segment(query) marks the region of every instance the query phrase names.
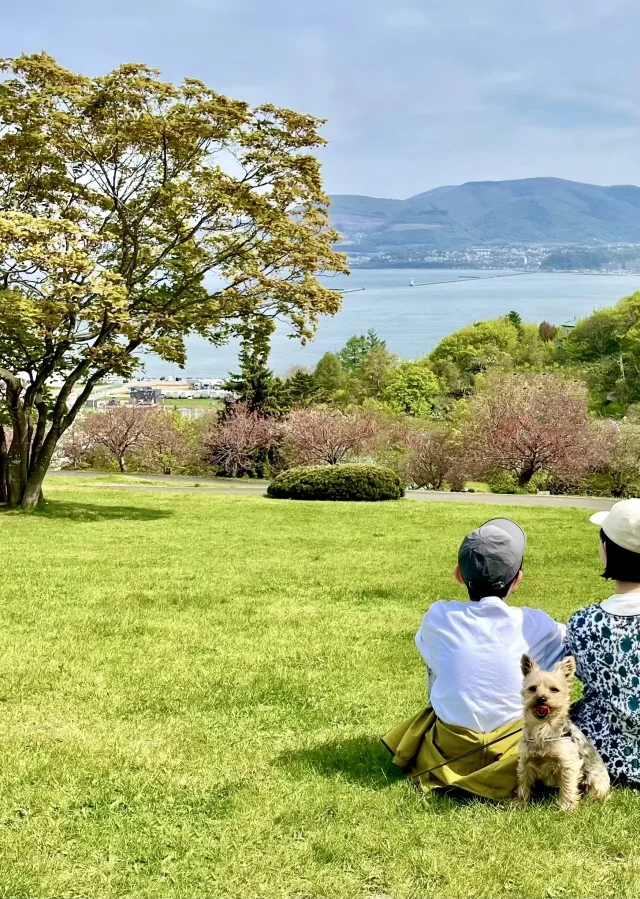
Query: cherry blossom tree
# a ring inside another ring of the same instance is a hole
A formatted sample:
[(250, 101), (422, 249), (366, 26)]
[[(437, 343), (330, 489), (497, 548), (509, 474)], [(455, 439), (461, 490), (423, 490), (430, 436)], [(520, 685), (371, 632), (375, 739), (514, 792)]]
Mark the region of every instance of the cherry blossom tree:
[(459, 444), (452, 432), (444, 429), (432, 429), (428, 430), (416, 431), (407, 430), (404, 436), (404, 442), (409, 449), (409, 455), (405, 464), (405, 476), (408, 482), (418, 487), (426, 487), (437, 490), (447, 481), (457, 486), (461, 479), (460, 450)]
[(88, 460), (88, 458), (95, 445), (93, 436), (85, 426), (86, 418), (79, 421), (67, 431), (58, 449), (58, 459), (62, 464), (75, 470), (80, 469)]
[(91, 413), (81, 422), (78, 428), (91, 447), (104, 447), (118, 463), (121, 472), (127, 472), (127, 459), (132, 452), (157, 436), (162, 411), (152, 407), (120, 405)]
[(295, 409), (289, 416), (284, 426), (285, 440), (297, 464), (325, 464), (332, 465), (344, 462), (364, 451), (377, 434), (378, 426), (374, 419), (360, 414), (350, 414), (339, 411), (313, 407)]
[(207, 460), (230, 477), (236, 477), (255, 470), (256, 454), (275, 449), (281, 443), (282, 425), (278, 419), (264, 416), (252, 409), (245, 403), (238, 402), (229, 407), (224, 417), (215, 419), (211, 428), (204, 436)]
[(522, 487), (526, 486), (537, 472), (546, 471), (563, 478), (573, 478), (583, 476), (597, 467), (606, 455), (607, 443), (605, 430), (594, 426), (588, 415), (586, 387), (551, 374), (526, 375), (514, 374), (495, 376), (489, 379), (484, 389), (469, 401), (467, 420), (462, 429), (462, 444), (470, 472), (480, 477), (499, 470), (511, 472)]

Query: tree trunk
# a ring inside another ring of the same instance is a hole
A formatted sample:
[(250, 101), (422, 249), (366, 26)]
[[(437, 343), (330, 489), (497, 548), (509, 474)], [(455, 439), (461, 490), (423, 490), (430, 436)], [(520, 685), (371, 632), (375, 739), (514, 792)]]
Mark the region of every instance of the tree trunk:
[[(90, 395), (95, 385), (106, 373), (107, 369), (98, 369), (90, 375), (70, 408), (66, 405), (74, 387), (81, 378), (85, 377), (89, 368), (89, 363), (81, 363), (68, 378), (51, 408), (44, 398), (42, 388), (35, 385), (26, 388), (20, 380), (7, 370), (0, 369), (0, 378), (5, 384), (6, 404), (10, 417), (13, 435), (4, 460), (0, 449), (0, 480), (5, 486), (0, 488), (0, 502), (3, 488), (9, 508), (20, 507), (26, 511), (33, 511), (43, 500), (42, 485), (60, 438), (74, 422), (80, 410)], [(138, 344), (131, 343), (129, 349), (137, 349)], [(6, 437), (1, 426), (0, 433), (6, 442)]]
[(117, 458), (119, 466), (120, 472), (122, 473), (126, 473), (127, 469), (126, 467), (126, 463), (124, 455), (119, 454)]
[(32, 511), (44, 502), (42, 486), (56, 448), (63, 432), (59, 427), (52, 426), (41, 446), (39, 453), (31, 459), (30, 472), (24, 486), (20, 504), (23, 510)]
[(8, 470), (6, 434), (3, 427), (0, 424), (0, 504), (6, 504), (8, 499)]
[(9, 507), (14, 508), (20, 506), (27, 482), (28, 460), (28, 429), (25, 416), (23, 412), (12, 416), (13, 422), (13, 436), (7, 455), (7, 503)]
[(519, 474), (518, 479), (518, 483), (520, 487), (525, 487), (529, 484), (535, 473), (534, 469), (523, 469)]
[(46, 469), (42, 470), (38, 469), (30, 476), (24, 491), (21, 504), (23, 509), (27, 511), (31, 511), (35, 509), (43, 503), (44, 499), (42, 487), (46, 473)]

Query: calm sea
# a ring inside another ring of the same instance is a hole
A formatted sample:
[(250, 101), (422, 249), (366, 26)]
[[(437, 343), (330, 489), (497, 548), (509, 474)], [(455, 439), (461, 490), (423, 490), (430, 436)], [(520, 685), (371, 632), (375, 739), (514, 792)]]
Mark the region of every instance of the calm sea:
[[(304, 347), (288, 337), (286, 326), (281, 326), (273, 337), (271, 363), (277, 374), (297, 365), (313, 366), (325, 352), (339, 350), (350, 336), (374, 328), (387, 342), (388, 349), (404, 358), (417, 358), (424, 355), (449, 333), (472, 322), (499, 316), (516, 309), (525, 321), (539, 322), (545, 320), (561, 325), (591, 313), (594, 309), (614, 303), (620, 298), (640, 289), (640, 275), (529, 274), (515, 275), (505, 272), (447, 270), (372, 269), (354, 271), (350, 277), (338, 276), (325, 280), (330, 287), (346, 289), (366, 288), (344, 296), (342, 310), (335, 317), (323, 317), (315, 340)], [(187, 376), (222, 377), (236, 368), (238, 345), (234, 343), (216, 348), (196, 336), (188, 340)], [(180, 373), (175, 365), (147, 355), (145, 367), (148, 377), (169, 376)], [(416, 286), (409, 286), (412, 279)]]

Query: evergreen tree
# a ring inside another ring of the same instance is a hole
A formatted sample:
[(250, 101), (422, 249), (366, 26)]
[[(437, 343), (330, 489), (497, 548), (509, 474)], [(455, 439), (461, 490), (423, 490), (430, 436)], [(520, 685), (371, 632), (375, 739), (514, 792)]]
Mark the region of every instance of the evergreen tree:
[(314, 374), (300, 367), (283, 383), (287, 403), (292, 407), (309, 405), (315, 402), (319, 402), (321, 398), (321, 390)]
[(512, 310), (507, 314), (506, 319), (507, 321), (511, 322), (518, 331), (520, 331), (522, 327), (523, 323), (520, 314), (516, 311)]
[(373, 351), (378, 348), (386, 348), (386, 342), (379, 337), (374, 329), (370, 329), (366, 335), (354, 336), (350, 338), (344, 348), (338, 353), (343, 369), (352, 373), (358, 373), (362, 372), (364, 366)]
[(242, 402), (250, 410), (267, 416), (280, 414), (286, 410), (283, 381), (272, 373), (268, 365), (270, 350), (270, 331), (253, 331), (243, 336), (239, 357), (240, 369), (239, 374), (231, 374), (223, 388), (234, 395), (234, 401)]
[(325, 400), (329, 401), (333, 399), (335, 393), (341, 389), (345, 382), (345, 374), (339, 357), (335, 353), (327, 352), (322, 357), (317, 364), (314, 373), (315, 380)]

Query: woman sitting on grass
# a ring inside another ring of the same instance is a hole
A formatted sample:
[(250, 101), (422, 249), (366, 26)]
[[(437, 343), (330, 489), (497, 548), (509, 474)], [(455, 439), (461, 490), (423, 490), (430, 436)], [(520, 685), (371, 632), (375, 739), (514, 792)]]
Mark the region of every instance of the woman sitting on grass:
[(578, 611), (570, 619), (567, 630), (567, 649), (576, 659), (578, 676), (584, 685), (584, 698), (573, 708), (572, 717), (600, 753), (612, 778), (619, 783), (640, 786), (640, 499), (631, 499), (615, 504), (610, 512), (597, 513), (590, 520), (601, 527), (600, 557), (605, 567), (603, 577), (616, 581), (615, 593), (601, 603), (592, 605)]

